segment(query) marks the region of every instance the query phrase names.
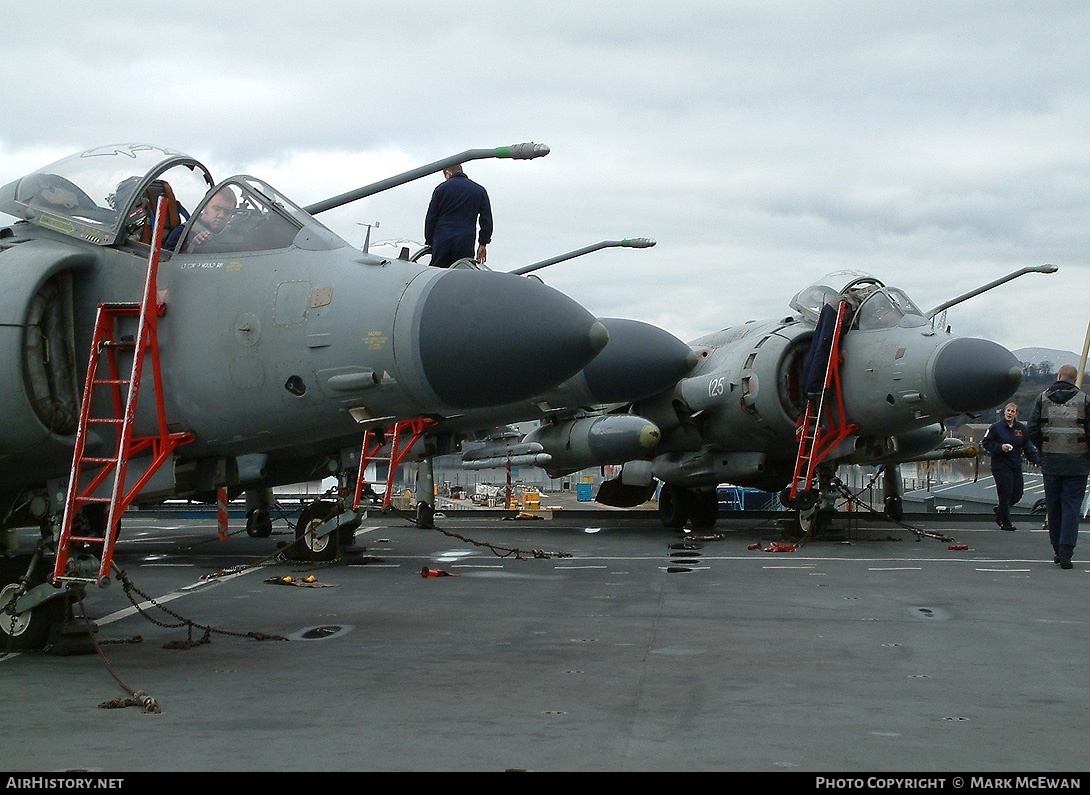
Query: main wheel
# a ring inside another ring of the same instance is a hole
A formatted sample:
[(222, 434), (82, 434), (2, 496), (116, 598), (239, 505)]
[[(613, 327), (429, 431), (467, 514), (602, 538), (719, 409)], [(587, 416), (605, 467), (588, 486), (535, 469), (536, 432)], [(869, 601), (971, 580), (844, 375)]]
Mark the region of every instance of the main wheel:
[(688, 491), (679, 487), (664, 483), (660, 491), (658, 509), (661, 522), (667, 527), (677, 529), (683, 528), (690, 515), (690, 495)]
[[(19, 581), (29, 564), (30, 556), (18, 556), (12, 559), (0, 557), (0, 651), (40, 649), (45, 645), (54, 624), (64, 619), (66, 600), (62, 597), (53, 598), (21, 613), (12, 612), (15, 601), (19, 595)], [(28, 588), (46, 582), (46, 567), (39, 563), (29, 581)]]
[(711, 529), (716, 525), (719, 506), (717, 490), (692, 493), (690, 512), (690, 518), (693, 529)]
[(423, 501), (419, 501), (416, 507), (416, 524), (418, 528), (425, 529), (434, 529), (434, 519), (435, 507)]
[(292, 545), (293, 558), (297, 560), (326, 562), (334, 560), (339, 553), (338, 542), (339, 533), (335, 532), (320, 537), (316, 535), (317, 528), (327, 520), (334, 516), (340, 509), (339, 503), (331, 500), (319, 500), (305, 507), (301, 512), (295, 530), (296, 542)]

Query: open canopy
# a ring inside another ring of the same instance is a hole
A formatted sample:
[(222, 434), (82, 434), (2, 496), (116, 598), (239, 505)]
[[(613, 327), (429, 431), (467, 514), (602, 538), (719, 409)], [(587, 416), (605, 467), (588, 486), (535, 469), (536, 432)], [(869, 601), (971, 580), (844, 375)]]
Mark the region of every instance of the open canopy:
[(209, 170), (189, 155), (161, 147), (144, 144), (122, 144), (95, 148), (62, 159), (0, 188), (0, 210), (28, 222), (99, 245), (114, 245), (148, 220), (144, 200), (147, 189), (158, 180), (168, 181), (182, 208), (192, 209), (214, 183)]
[(31, 224), (101, 246), (114, 246), (130, 238), (150, 242), (150, 222), (155, 209), (155, 197), (164, 194), (172, 198), (166, 231), (181, 225), (192, 228), (204, 205), (219, 191), (230, 191), (236, 210), (217, 249), (220, 253), (270, 250), (294, 245), (305, 248), (330, 249), (348, 245), (309, 214), (263, 181), (243, 174), (216, 185), (208, 168), (189, 155), (159, 146), (132, 143), (99, 147), (66, 157), (0, 188), (0, 210)]
[(833, 273), (828, 275), (796, 294), (790, 303), (791, 307), (812, 322), (817, 323), (822, 307), (827, 304), (836, 307), (841, 299), (847, 299), (856, 310), (853, 326), (863, 330), (896, 326), (915, 327), (926, 325), (924, 315), (901, 289), (888, 287), (871, 275), (862, 272), (846, 270)]

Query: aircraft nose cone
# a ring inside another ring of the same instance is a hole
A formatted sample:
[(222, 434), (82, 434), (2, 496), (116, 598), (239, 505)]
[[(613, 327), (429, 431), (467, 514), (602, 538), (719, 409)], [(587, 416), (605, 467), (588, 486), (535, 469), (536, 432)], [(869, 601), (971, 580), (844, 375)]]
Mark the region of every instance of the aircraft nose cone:
[(1022, 379), (1021, 367), (1015, 355), (1002, 346), (989, 340), (970, 338), (956, 338), (939, 350), (934, 362), (933, 379), (938, 395), (946, 405), (958, 412), (968, 412), (989, 409), (1006, 400), (1014, 394)]
[(602, 322), (609, 332), (609, 346), (587, 366), (583, 374), (589, 391), (598, 402), (606, 403), (635, 401), (656, 394), (672, 386), (697, 364), (697, 356), (687, 344), (663, 329), (635, 320), (603, 318)]
[(532, 398), (574, 376), (605, 347), (609, 332), (591, 313), (566, 295), (536, 280), (506, 273), (465, 269), (450, 270), (434, 282), (419, 315), (419, 339), (421, 363), (430, 388), (448, 405), (455, 408), (496, 406)]

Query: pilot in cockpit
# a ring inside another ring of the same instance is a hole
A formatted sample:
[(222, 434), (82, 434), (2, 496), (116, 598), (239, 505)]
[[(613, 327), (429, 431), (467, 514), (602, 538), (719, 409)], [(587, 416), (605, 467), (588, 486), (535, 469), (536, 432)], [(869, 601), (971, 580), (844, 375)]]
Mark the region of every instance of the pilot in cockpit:
[[(191, 251), (208, 242), (224, 231), (235, 212), (237, 205), (237, 200), (233, 191), (228, 187), (224, 187), (215, 194), (205, 206), (195, 223), (191, 233), (182, 246), (182, 251)], [(184, 226), (179, 226), (170, 233), (163, 245), (164, 249), (174, 250), (184, 230)]]

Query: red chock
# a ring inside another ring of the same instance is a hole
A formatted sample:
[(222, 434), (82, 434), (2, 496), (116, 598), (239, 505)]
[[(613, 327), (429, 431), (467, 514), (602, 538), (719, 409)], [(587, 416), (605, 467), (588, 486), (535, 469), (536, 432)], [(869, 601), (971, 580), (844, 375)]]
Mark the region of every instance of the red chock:
[(451, 574), (451, 573), (441, 569), (431, 569), (427, 567), (423, 567), (421, 570), (421, 576), (424, 578), (435, 577), (458, 576), (457, 574)]
[(770, 546), (763, 551), (768, 552), (792, 552), (796, 551), (796, 546), (794, 545), (776, 541), (773, 541)]

